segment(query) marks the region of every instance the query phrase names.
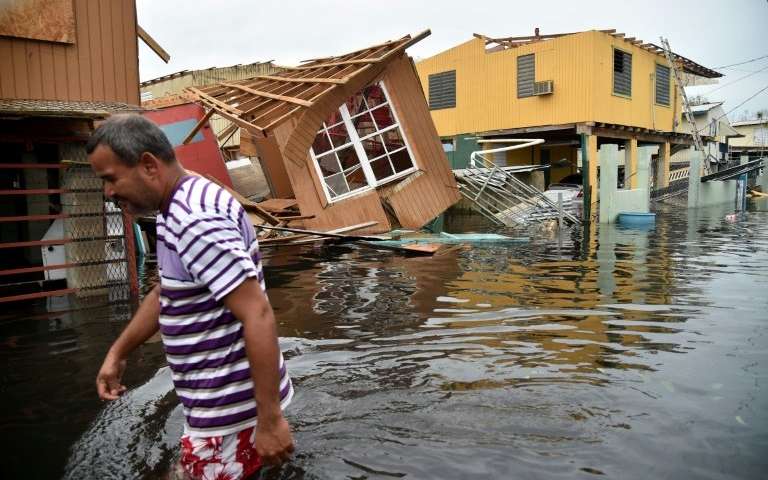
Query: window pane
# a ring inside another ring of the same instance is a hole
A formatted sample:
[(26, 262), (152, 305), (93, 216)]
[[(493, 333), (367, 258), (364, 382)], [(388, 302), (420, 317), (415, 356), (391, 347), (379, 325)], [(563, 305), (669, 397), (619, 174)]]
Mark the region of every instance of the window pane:
[(323, 177), (328, 176), (336, 173), (340, 173), (341, 169), (335, 153), (331, 153), (317, 159), (318, 164)]
[(329, 127), (328, 128), (328, 132), (334, 147), (339, 147), (350, 142), (349, 134), (344, 123), (342, 123)]
[(388, 158), (385, 156), (381, 158), (376, 160), (375, 160), (370, 164), (374, 174), (375, 178), (380, 181), (395, 174), (393, 171)]
[(394, 153), (390, 153), (390, 158), (396, 172), (399, 173), (409, 169), (414, 166), (406, 148), (404, 148)]
[(394, 124), (396, 124), (389, 106), (385, 105), (375, 109), (371, 113), (376, 123), (378, 130), (381, 130)]
[(358, 92), (347, 100), (346, 104), (351, 117), (366, 110), (367, 108), (364, 102), (362, 93)]
[(350, 191), (355, 190), (359, 188), (366, 187), (368, 184), (362, 167), (359, 165), (344, 172)]
[(370, 160), (385, 154), (384, 146), (382, 138), (378, 134), (371, 137), (362, 141), (363, 147), (366, 153), (367, 158)]
[(363, 96), (364, 96), (369, 109), (372, 109), (381, 104), (386, 103), (386, 98), (383, 90), (380, 85), (374, 84), (370, 85), (363, 90)]
[(381, 134), (384, 139), (385, 146), (388, 152), (392, 152), (401, 148), (405, 145), (404, 141), (401, 135), (399, 128), (394, 128)]
[(327, 135), (324, 130), (321, 130), (316, 136), (312, 146), (313, 151), (315, 155), (319, 155), (329, 151), (332, 147)]
[(330, 195), (332, 198), (349, 192), (343, 173), (338, 173), (338, 174), (327, 177), (324, 179)]
[(360, 161), (358, 156), (354, 148), (351, 146), (338, 151), (337, 153), (342, 169), (347, 170), (350, 168), (360, 165)]
[(352, 118), (351, 120), (353, 124), (356, 131), (361, 138), (366, 136), (376, 131), (376, 127), (371, 116), (371, 114), (366, 112), (358, 116)]

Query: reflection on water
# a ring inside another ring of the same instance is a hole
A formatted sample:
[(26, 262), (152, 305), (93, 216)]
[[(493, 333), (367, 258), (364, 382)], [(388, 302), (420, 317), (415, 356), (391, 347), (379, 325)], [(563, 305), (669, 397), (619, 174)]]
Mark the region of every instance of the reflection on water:
[[(615, 478), (761, 478), (768, 463), (768, 401), (763, 391), (767, 366), (768, 203), (758, 203), (738, 222), (725, 222), (726, 209), (696, 212), (690, 217), (665, 211), (654, 228), (646, 231), (596, 226), (558, 238), (542, 233), (526, 244), (486, 244), (432, 258), (404, 258), (391, 253), (345, 247), (269, 251), (266, 261), (270, 297), (279, 319), (282, 342), (298, 391), (290, 412), (299, 452), (292, 465), (266, 475), (270, 478), (542, 478), (604, 475)], [(147, 345), (130, 361), (128, 382), (135, 389), (115, 404), (100, 404), (93, 390), (93, 378), (104, 351), (124, 323), (128, 313), (114, 307), (70, 312), (59, 324), (48, 315), (4, 319), (0, 326), (3, 367), (2, 429), (5, 478), (18, 478), (31, 461), (42, 478), (162, 478), (175, 456), (182, 419), (158, 343)]]

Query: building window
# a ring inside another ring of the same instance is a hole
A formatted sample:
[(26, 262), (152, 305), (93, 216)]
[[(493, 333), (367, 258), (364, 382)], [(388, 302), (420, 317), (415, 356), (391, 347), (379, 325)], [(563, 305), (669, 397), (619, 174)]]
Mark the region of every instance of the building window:
[(670, 106), (670, 68), (656, 63), (655, 82), (655, 100), (656, 104), (667, 106)]
[(631, 84), (632, 56), (631, 54), (618, 49), (613, 49), (613, 93), (618, 95), (631, 96)]
[(429, 101), (429, 106), (430, 110), (453, 108), (456, 106), (456, 74), (455, 70), (429, 75), (428, 79)]
[(529, 97), (534, 95), (535, 71), (535, 58), (534, 54), (530, 54), (526, 55), (517, 56), (517, 97), (520, 98)]
[(404, 176), (416, 170), (416, 166), (383, 83), (368, 86), (350, 98), (324, 122), (317, 134), (310, 151), (328, 201), (333, 202), (376, 187)]

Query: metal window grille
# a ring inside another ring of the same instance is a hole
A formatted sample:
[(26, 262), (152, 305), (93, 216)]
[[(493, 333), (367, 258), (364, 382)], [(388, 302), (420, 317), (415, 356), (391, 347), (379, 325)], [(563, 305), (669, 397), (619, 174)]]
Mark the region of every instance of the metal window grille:
[(456, 105), (456, 74), (455, 70), (429, 75), (428, 79), (429, 101), (429, 106), (430, 110), (449, 108), (454, 108)]
[(655, 103), (660, 105), (669, 106), (670, 104), (670, 70), (667, 66), (656, 64), (655, 79)]
[(613, 93), (627, 96), (631, 96), (632, 60), (632, 56), (631, 54), (618, 49), (614, 49), (613, 54)]
[(61, 187), (64, 192), (61, 196), (62, 213), (68, 215), (64, 220), (65, 255), (67, 264), (74, 265), (67, 269), (67, 285), (75, 290), (78, 297), (87, 297), (107, 295), (111, 301), (130, 300), (135, 289), (136, 271), (134, 252), (132, 224), (126, 221), (120, 209), (104, 198), (102, 181), (95, 176), (87, 162), (84, 146), (79, 144), (64, 144), (62, 148), (62, 160), (71, 163), (61, 174)]
[(535, 54), (529, 54), (527, 55), (522, 55), (517, 57), (517, 97), (520, 98), (529, 97), (534, 95), (535, 71)]

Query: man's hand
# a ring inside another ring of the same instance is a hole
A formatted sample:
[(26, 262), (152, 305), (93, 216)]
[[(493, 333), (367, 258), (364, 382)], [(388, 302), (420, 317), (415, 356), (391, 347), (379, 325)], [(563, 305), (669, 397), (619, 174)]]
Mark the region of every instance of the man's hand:
[(276, 418), (272, 419), (263, 418), (259, 415), (255, 438), (255, 447), (257, 452), (264, 462), (269, 465), (279, 465), (289, 460), (291, 455), (294, 451), (293, 440), (289, 425), (283, 416), (280, 413)]
[(122, 359), (118, 360), (108, 354), (96, 378), (96, 384), (99, 397), (103, 400), (115, 400), (126, 391), (126, 387), (121, 384), (121, 379), (126, 366), (126, 360)]

